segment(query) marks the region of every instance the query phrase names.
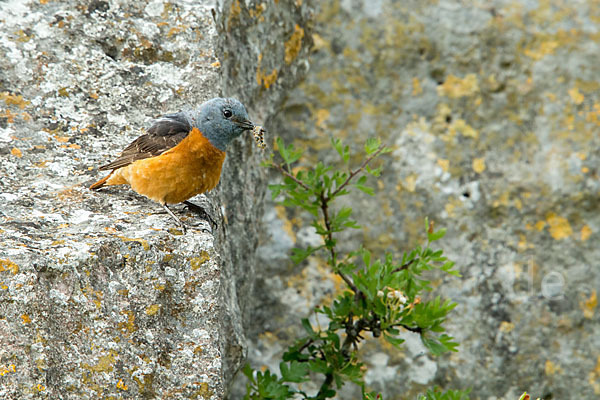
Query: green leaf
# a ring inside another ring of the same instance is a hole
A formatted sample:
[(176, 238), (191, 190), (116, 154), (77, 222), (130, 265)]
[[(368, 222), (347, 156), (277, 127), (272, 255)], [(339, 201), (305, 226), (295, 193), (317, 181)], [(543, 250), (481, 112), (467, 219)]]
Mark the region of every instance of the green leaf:
[(468, 400), (469, 398), (470, 389), (468, 390), (450, 390), (443, 392), (438, 387), (434, 389), (429, 389), (425, 395), (420, 395), (417, 400)]
[(285, 400), (293, 397), (295, 392), (288, 386), (284, 384), (278, 379), (277, 375), (273, 374), (268, 370), (263, 373), (257, 371), (256, 378), (256, 383), (253, 388), (252, 384), (247, 385), (247, 393), (244, 399), (268, 399)]
[(305, 259), (324, 247), (323, 244), (322, 246), (314, 247), (309, 246), (307, 249), (293, 248), (292, 250), (292, 254), (290, 257), (292, 261), (296, 264), (298, 264), (305, 260)]
[(277, 136), (276, 141), (279, 153), (286, 164), (291, 164), (298, 160), (302, 155), (303, 151), (301, 149), (297, 150), (294, 148), (293, 144), (286, 146), (281, 138)]
[(319, 359), (313, 359), (309, 361), (309, 367), (311, 371), (318, 373), (326, 374), (326, 373), (330, 372), (330, 369), (326, 361)]
[(430, 339), (423, 336), (421, 336), (422, 341), (423, 345), (429, 349), (434, 356), (438, 356), (446, 352), (447, 350), (445, 346), (436, 340), (434, 339)]
[(336, 395), (336, 391), (332, 389), (329, 388), (322, 391), (321, 394), (324, 396), (320, 398), (331, 398), (335, 396)]
[(313, 336), (315, 333), (308, 319), (307, 318), (303, 318), (301, 321), (302, 325), (307, 333), (311, 336)]
[(386, 332), (384, 332), (384, 337), (387, 342), (391, 344), (395, 347), (399, 349), (402, 349), (402, 344), (403, 344), (405, 340), (400, 338), (395, 337), (390, 335)]
[(251, 383), (256, 384), (256, 381), (253, 374), (255, 372), (254, 371), (248, 363), (246, 363), (243, 368), (242, 371), (243, 373), (248, 379)]
[(365, 151), (367, 155), (371, 155), (377, 151), (381, 144), (381, 140), (378, 138), (368, 138), (365, 145)]
[(371, 196), (373, 196), (375, 193), (374, 189), (370, 187), (357, 184), (353, 185), (358, 189), (367, 194)]
[(362, 249), (361, 253), (363, 261), (366, 267), (370, 266), (371, 264), (371, 254), (368, 250), (364, 249)]
[(343, 155), (343, 146), (341, 140), (337, 138), (331, 138), (331, 142), (333, 146), (338, 153), (342, 158)]
[(433, 242), (438, 240), (442, 238), (446, 233), (446, 229), (444, 228), (441, 229), (432, 233), (428, 233), (428, 240), (429, 242)]
[(424, 335), (421, 336), (422, 342), (431, 352), (434, 356), (438, 356), (448, 351), (457, 351), (458, 343), (453, 342), (453, 338), (447, 335), (443, 334), (438, 338), (429, 338)]
[(282, 375), (282, 380), (286, 382), (293, 382), (297, 383), (304, 382), (309, 380), (308, 376), (309, 367), (307, 363), (303, 363), (296, 361), (291, 361), (288, 368), (288, 364), (284, 362), (280, 363), (280, 371)]
[(371, 168), (368, 164), (365, 169), (366, 169), (367, 173), (371, 174), (372, 176), (379, 177), (381, 173), (382, 169), (382, 167), (375, 168)]

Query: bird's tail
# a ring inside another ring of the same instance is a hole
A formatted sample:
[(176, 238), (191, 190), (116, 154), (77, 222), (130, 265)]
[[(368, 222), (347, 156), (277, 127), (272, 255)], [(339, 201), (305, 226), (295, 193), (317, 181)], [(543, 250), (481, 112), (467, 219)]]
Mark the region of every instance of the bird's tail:
[(105, 184), (108, 179), (112, 174), (114, 171), (90, 186), (89, 189), (95, 190), (101, 188)]

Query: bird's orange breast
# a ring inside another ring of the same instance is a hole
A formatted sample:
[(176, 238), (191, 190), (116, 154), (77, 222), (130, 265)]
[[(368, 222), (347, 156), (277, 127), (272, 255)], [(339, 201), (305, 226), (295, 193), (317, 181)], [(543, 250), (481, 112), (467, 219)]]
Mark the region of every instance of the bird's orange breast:
[(196, 195), (213, 189), (219, 182), (222, 167), (225, 157), (225, 153), (212, 145), (209, 140), (195, 127), (178, 145), (156, 157), (138, 160), (131, 164), (116, 170), (105, 183), (109, 185), (129, 183), (136, 192), (162, 204), (169, 203), (169, 204), (182, 202)]

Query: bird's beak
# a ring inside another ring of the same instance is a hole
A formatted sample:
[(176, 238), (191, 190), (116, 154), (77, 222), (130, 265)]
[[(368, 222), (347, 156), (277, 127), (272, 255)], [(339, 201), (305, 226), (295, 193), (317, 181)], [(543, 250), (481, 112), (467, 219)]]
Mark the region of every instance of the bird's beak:
[(236, 119), (232, 121), (244, 130), (252, 130), (255, 126), (251, 121), (244, 119), (239, 119), (241, 120)]

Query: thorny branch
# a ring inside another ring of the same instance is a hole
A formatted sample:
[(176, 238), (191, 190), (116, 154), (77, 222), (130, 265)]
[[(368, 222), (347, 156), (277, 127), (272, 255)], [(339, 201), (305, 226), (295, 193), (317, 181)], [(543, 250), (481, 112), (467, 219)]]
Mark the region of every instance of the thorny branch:
[[(323, 189), (318, 193), (318, 197), (323, 215), (323, 220), (327, 231), (326, 238), (326, 244), (330, 251), (331, 264), (336, 274), (338, 274), (355, 294), (356, 302), (365, 296), (356, 286), (350, 278), (338, 270), (337, 259), (337, 253), (334, 245), (333, 236), (329, 211), (329, 202), (333, 200), (345, 187), (349, 185), (353, 178), (365, 169), (372, 160), (381, 154), (386, 147), (382, 144), (376, 151), (363, 161), (363, 163), (356, 169), (350, 172), (345, 181), (334, 191), (327, 196)], [(365, 318), (361, 318), (355, 321), (350, 317), (346, 325), (346, 337), (342, 345), (342, 353), (345, 358), (350, 358), (349, 348), (357, 343), (359, 339), (362, 339), (361, 332), (365, 330), (373, 332), (377, 331), (379, 322), (378, 317), (369, 322)], [(328, 390), (333, 382), (334, 376), (332, 372), (327, 372), (317, 395), (315, 399), (326, 399)], [(272, 165), (285, 176), (291, 179), (301, 187), (310, 192), (310, 187), (281, 165), (273, 163)], [(299, 349), (300, 352), (308, 347), (313, 342), (312, 339)], [(414, 328), (403, 326), (408, 330), (415, 332), (420, 332), (420, 328)], [(415, 259), (397, 269), (406, 269)]]

